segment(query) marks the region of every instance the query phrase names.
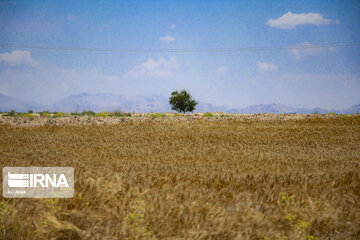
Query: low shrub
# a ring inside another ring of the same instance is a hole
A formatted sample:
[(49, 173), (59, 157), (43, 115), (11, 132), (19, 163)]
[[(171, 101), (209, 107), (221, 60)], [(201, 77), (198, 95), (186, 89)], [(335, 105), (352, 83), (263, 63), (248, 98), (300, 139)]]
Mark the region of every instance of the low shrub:
[(20, 117), (33, 118), (37, 117), (37, 115), (26, 113), (20, 115), (22, 116)]
[(131, 117), (132, 115), (131, 113), (127, 113), (119, 111), (115, 111), (108, 114), (108, 115), (112, 117)]
[(10, 110), (8, 114), (6, 115), (8, 116), (15, 117), (17, 115), (15, 110)]
[(49, 113), (41, 113), (40, 115), (43, 117), (51, 117), (51, 114)]
[(89, 116), (95, 116), (96, 114), (94, 111), (90, 110), (86, 111), (84, 111), (80, 114), (84, 116), (86, 115)]
[(207, 112), (203, 114), (203, 117), (214, 117), (214, 115), (212, 113), (208, 112)]
[(153, 113), (149, 116), (154, 119), (155, 118), (163, 117), (164, 116), (160, 113)]
[(50, 115), (49, 111), (43, 111), (38, 113), (41, 115), (39, 116), (44, 117), (51, 117), (51, 113)]
[(67, 117), (70, 115), (67, 113), (63, 112), (59, 112), (55, 114), (54, 113), (53, 117)]
[(114, 117), (123, 117), (124, 115), (125, 114), (119, 111), (115, 111), (110, 113), (109, 112), (109, 116)]
[(108, 117), (110, 116), (106, 113), (98, 113), (97, 112), (96, 117)]

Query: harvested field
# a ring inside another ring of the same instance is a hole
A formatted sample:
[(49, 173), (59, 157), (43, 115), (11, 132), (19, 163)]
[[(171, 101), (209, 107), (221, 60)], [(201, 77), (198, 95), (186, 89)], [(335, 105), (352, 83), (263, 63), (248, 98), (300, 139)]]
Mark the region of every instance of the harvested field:
[[(40, 118), (31, 120), (3, 118), (0, 127), (0, 158), (1, 168), (7, 166), (67, 166), (75, 168), (75, 197), (70, 199), (7, 199), (0, 197), (0, 239), (205, 239), (360, 239), (360, 116), (322, 116), (304, 115), (296, 119), (272, 114), (266, 121), (250, 116), (243, 119), (234, 117), (205, 118), (187, 117), (179, 118), (134, 118), (82, 118), (83, 122), (73, 117), (52, 119)], [(35, 120), (42, 124), (33, 124)]]
[(133, 114), (132, 117), (107, 117), (85, 116), (70, 116), (65, 112), (63, 117), (55, 117), (53, 114), (48, 117), (42, 117), (38, 114), (30, 114), (34, 117), (9, 117), (3, 114), (0, 119), (0, 124), (5, 124), (16, 127), (30, 127), (48, 125), (55, 125), (59, 126), (66, 125), (72, 125), (95, 124), (99, 125), (106, 124), (118, 124), (125, 121), (140, 122), (152, 121), (171, 122), (191, 122), (205, 119), (209, 121), (215, 122), (227, 120), (247, 121), (252, 120), (260, 121), (267, 120), (282, 120), (280, 121), (289, 120), (314, 119), (331, 119), (349, 117), (352, 115), (334, 114), (271, 114), (267, 113), (263, 114), (236, 114), (214, 113), (212, 117), (204, 117), (204, 113), (181, 114), (165, 113), (155, 113)]

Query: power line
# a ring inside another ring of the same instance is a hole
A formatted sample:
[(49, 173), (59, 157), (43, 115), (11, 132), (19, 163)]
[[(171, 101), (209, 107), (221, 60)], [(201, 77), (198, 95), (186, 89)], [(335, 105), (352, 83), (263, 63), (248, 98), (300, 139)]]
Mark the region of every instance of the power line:
[(294, 50), (315, 49), (328, 48), (349, 47), (360, 46), (360, 42), (351, 42), (349, 43), (336, 43), (317, 45), (310, 45), (288, 46), (257, 47), (231, 48), (215, 48), (193, 49), (134, 49), (102, 48), (94, 48), (72, 47), (58, 47), (60, 46), (52, 47), (43, 46), (25, 45), (10, 45), (0, 44), (0, 48), (13, 48), (24, 49), (47, 50), (72, 51), (97, 52), (108, 52), (131, 53), (205, 53), (220, 52), (246, 52), (265, 51), (288, 50)]

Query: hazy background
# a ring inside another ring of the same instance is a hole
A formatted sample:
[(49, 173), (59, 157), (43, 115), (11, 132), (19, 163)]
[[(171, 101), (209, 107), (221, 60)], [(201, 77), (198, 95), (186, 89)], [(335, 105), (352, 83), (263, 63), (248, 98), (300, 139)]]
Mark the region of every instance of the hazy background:
[(276, 103), (299, 108), (311, 108), (344, 109), (360, 103), (360, 47), (329, 47), (320, 49), (234, 52), (211, 52), (212, 48), (231, 48), (326, 45), (339, 42), (360, 43), (360, 1), (179, 1), (0, 1), (0, 45), (119, 49), (208, 49), (210, 52), (146, 53), (47, 50), (0, 47), (0, 94), (27, 102), (49, 105), (57, 104), (72, 95), (101, 94), (98, 96), (124, 96), (131, 99), (137, 95), (168, 98), (172, 90), (188, 89), (198, 101), (228, 108), (243, 108), (250, 105)]

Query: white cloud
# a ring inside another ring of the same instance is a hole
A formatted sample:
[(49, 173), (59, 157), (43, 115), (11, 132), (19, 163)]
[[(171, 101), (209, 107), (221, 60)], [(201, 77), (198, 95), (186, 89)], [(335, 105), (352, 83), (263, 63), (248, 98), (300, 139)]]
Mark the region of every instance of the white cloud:
[(271, 63), (261, 62), (257, 62), (256, 67), (257, 65), (258, 70), (264, 72), (273, 72), (278, 70), (278, 65)]
[(169, 26), (169, 29), (175, 29), (177, 27), (175, 26), (177, 25), (173, 24)]
[(0, 63), (4, 63), (9, 66), (14, 67), (12, 66), (26, 65), (35, 66), (39, 63), (33, 59), (29, 51), (21, 50), (15, 50), (10, 53), (0, 53)]
[(308, 56), (313, 56), (330, 50), (331, 51), (335, 50), (335, 48), (334, 47), (322, 48), (318, 48), (309, 42), (305, 41), (307, 42), (305, 42), (301, 44), (297, 44), (296, 47), (299, 49), (290, 49), (289, 51), (292, 56), (297, 59), (300, 59), (301, 57)]
[(214, 70), (213, 72), (219, 74), (223, 74), (227, 73), (228, 70), (229, 69), (223, 66), (221, 67), (220, 67)]
[(301, 13), (299, 14), (293, 13), (289, 11), (287, 13), (276, 19), (272, 18), (267, 21), (267, 25), (271, 27), (274, 27), (282, 29), (290, 29), (294, 28), (299, 25), (309, 24), (318, 25), (322, 25), (337, 24), (338, 20), (334, 21), (334, 20), (323, 18), (322, 14), (316, 13)]
[(165, 41), (170, 42), (175, 41), (175, 38), (173, 36), (167, 35), (166, 36), (160, 37), (159, 38), (160, 41)]
[(151, 58), (147, 59), (146, 61), (136, 66), (124, 75), (125, 78), (130, 77), (167, 77), (172, 76), (178, 67), (178, 62), (176, 57), (175, 56), (171, 56), (168, 58), (161, 57), (157, 59), (158, 60)]

